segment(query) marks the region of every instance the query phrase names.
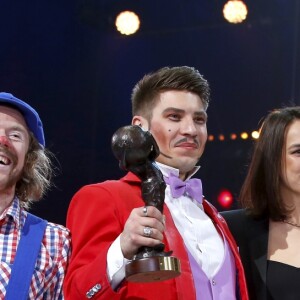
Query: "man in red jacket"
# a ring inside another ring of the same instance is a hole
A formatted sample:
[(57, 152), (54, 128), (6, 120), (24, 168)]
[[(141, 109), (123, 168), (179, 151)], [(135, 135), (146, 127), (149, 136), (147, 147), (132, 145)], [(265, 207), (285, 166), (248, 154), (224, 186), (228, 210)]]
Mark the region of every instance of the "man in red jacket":
[[(208, 83), (198, 71), (190, 67), (182, 67), (162, 68), (155, 72), (144, 76), (133, 89), (132, 98), (133, 125), (137, 125), (150, 132), (157, 142), (160, 152), (155, 162), (167, 183), (163, 213), (154, 206), (145, 206), (141, 194), (141, 180), (131, 172), (121, 179), (116, 181), (112, 180), (85, 186), (74, 195), (68, 211), (67, 226), (72, 231), (73, 251), (65, 283), (65, 299), (132, 299), (197, 300), (201, 299), (206, 300), (214, 299), (221, 300), (248, 299), (244, 273), (236, 245), (223, 218), (219, 215), (215, 208), (203, 198), (201, 180), (194, 182), (198, 190), (189, 189), (193, 185), (190, 179), (200, 168), (196, 164), (203, 153), (207, 138), (207, 110), (210, 92)], [(164, 242), (166, 252), (172, 250), (174, 256), (181, 260), (181, 276), (163, 281), (147, 283), (129, 282), (125, 277), (125, 267), (142, 246), (154, 247)], [(173, 186), (173, 182), (180, 182), (180, 192)]]

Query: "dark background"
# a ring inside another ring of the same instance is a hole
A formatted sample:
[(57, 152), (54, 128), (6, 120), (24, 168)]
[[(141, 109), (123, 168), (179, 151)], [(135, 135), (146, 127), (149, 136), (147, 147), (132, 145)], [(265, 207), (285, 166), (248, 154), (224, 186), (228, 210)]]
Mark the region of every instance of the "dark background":
[[(248, 18), (244, 23), (237, 25), (230, 24), (222, 17), (222, 8), (226, 1), (200, 0), (137, 0), (133, 1), (97, 0), (39, 0), (25, 1), (1, 0), (0, 5), (0, 89), (27, 101), (37, 109), (44, 123), (47, 147), (55, 154), (60, 164), (55, 181), (56, 187), (49, 192), (47, 197), (33, 207), (34, 212), (49, 220), (64, 224), (68, 205), (73, 194), (83, 185), (109, 179), (115, 179), (125, 173), (120, 171), (110, 148), (111, 137), (117, 128), (131, 123), (130, 95), (133, 86), (144, 74), (164, 66), (190, 65), (196, 68), (209, 80), (212, 91), (212, 99), (209, 109), (208, 132), (215, 135), (224, 134), (226, 138), (224, 142), (217, 141), (209, 142), (200, 163), (202, 167), (197, 174), (203, 182), (205, 196), (221, 210), (216, 200), (220, 190), (224, 187), (232, 191), (236, 200), (245, 172), (253, 140), (243, 141), (239, 139), (232, 141), (227, 138), (231, 132), (251, 131), (258, 128), (259, 120), (271, 109), (292, 104), (300, 104), (300, 0), (245, 0), (249, 10)], [(139, 14), (142, 24), (137, 34), (130, 36), (122, 36), (113, 28), (116, 14), (125, 9), (132, 10)]]

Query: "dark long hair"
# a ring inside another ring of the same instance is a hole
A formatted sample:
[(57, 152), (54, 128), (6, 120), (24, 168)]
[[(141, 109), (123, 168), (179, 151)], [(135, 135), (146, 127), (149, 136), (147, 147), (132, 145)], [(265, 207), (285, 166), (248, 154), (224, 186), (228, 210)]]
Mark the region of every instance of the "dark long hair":
[(30, 132), (30, 142), (28, 151), (26, 155), (25, 160), (23, 171), (19, 180), (16, 185), (16, 194), (18, 197), (22, 207), (29, 208), (31, 202), (40, 200), (44, 195), (47, 190), (51, 187), (51, 179), (54, 174), (54, 170), (52, 166), (52, 160), (55, 156), (50, 151), (40, 145), (32, 134)]
[(247, 208), (252, 215), (257, 217), (266, 216), (275, 221), (286, 219), (292, 210), (292, 208), (285, 205), (281, 196), (280, 189), (282, 178), (282, 172), (284, 165), (283, 158), (285, 154), (285, 146), (287, 130), (293, 121), (300, 119), (300, 107), (296, 106), (273, 110), (269, 113), (264, 120), (260, 130), (260, 135), (254, 147), (254, 150), (248, 172), (240, 193), (240, 200), (243, 207)]

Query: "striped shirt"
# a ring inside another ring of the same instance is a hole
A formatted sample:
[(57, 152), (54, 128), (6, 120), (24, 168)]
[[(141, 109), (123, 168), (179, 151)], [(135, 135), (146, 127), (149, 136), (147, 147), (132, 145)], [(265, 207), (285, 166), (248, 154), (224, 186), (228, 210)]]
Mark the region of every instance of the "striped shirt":
[[(28, 299), (33, 300), (46, 299), (50, 300), (60, 299), (64, 299), (62, 286), (70, 253), (70, 231), (63, 226), (48, 222), (36, 263), (29, 290)], [(15, 198), (12, 203), (0, 216), (0, 255), (1, 259), (0, 270), (0, 299), (4, 299), (10, 275), (22, 229), (26, 219), (27, 213), (20, 205), (18, 198)]]

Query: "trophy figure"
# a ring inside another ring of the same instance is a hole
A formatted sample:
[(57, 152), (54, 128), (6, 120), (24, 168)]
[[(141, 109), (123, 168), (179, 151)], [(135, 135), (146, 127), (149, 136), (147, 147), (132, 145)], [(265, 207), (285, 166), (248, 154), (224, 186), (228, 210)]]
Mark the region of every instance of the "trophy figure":
[[(146, 206), (153, 206), (163, 213), (163, 209), (166, 185), (161, 172), (155, 164), (154, 160), (159, 154), (159, 149), (155, 140), (149, 131), (145, 131), (139, 126), (133, 125), (119, 128), (114, 134), (112, 138), (112, 149), (115, 156), (119, 161), (120, 168), (131, 172), (138, 176), (141, 180), (141, 185), (142, 197)], [(161, 281), (173, 278), (180, 275), (180, 261), (175, 257), (171, 256), (172, 251), (164, 252), (164, 244), (162, 243), (154, 247), (141, 247), (131, 262), (126, 265), (126, 280), (133, 282), (148, 282)]]

